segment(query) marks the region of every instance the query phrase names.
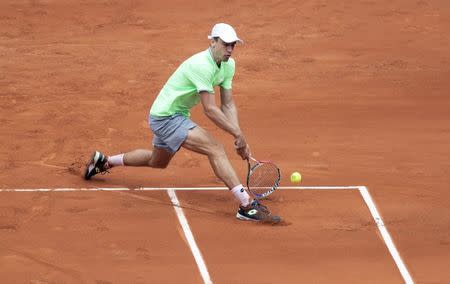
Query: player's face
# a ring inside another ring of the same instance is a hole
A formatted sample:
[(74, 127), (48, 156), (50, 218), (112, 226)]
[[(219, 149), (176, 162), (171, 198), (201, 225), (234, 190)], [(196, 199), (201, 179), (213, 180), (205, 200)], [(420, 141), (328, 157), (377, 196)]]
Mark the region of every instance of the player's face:
[(235, 46), (236, 42), (227, 43), (223, 41), (219, 38), (218, 40), (213, 42), (213, 46), (215, 53), (215, 59), (218, 60), (227, 62), (231, 56)]

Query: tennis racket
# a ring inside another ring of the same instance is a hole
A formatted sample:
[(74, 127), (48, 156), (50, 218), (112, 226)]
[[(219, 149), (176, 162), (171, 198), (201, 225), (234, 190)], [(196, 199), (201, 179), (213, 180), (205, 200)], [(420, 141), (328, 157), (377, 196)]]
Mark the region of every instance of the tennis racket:
[(250, 156), (249, 156), (247, 160), (248, 164), (247, 185), (248, 190), (258, 199), (264, 198), (268, 196), (274, 192), (279, 185), (281, 178), (281, 173), (279, 168), (275, 164), (270, 161), (260, 161)]

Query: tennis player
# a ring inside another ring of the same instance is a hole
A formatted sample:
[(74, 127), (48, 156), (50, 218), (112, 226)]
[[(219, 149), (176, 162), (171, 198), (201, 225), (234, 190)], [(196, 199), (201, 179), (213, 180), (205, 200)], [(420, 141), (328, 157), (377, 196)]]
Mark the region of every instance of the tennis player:
[[(162, 168), (166, 168), (174, 155), (181, 147), (207, 156), (213, 170), (217, 177), (221, 179), (240, 203), (236, 216), (240, 220), (271, 222), (278, 222), (280, 218), (271, 214), (267, 208), (256, 200), (251, 198), (241, 183), (227, 156), (223, 146), (204, 129), (190, 119), (190, 109), (201, 102), (204, 114), (219, 127), (234, 137), (234, 145), (238, 154), (243, 159), (247, 159), (249, 155), (249, 147), (238, 122), (238, 115), (232, 94), (232, 82), (235, 71), (235, 61), (231, 56), (237, 43), (243, 43), (236, 33), (233, 27), (224, 23), (218, 23), (213, 27), (209, 36), (209, 47), (185, 60), (172, 75), (168, 80), (156, 98), (149, 112), (149, 125), (153, 133), (153, 150), (138, 149), (125, 153), (114, 155), (109, 157), (98, 151), (95, 151), (85, 170), (85, 179), (89, 180), (95, 175), (117, 166), (124, 166)], [(216, 97), (214, 88), (220, 86), (220, 109), (216, 104)]]

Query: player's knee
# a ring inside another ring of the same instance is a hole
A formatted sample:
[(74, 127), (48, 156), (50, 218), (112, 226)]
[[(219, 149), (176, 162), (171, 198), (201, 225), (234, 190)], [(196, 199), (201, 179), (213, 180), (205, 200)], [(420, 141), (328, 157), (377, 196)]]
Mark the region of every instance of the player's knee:
[(162, 169), (164, 169), (168, 167), (168, 164), (157, 164), (153, 167), (155, 168)]
[(227, 152), (225, 152), (225, 148), (223, 144), (217, 142), (213, 144), (211, 148), (211, 154), (214, 155), (223, 155)]
[(151, 162), (150, 167), (154, 168), (163, 169), (167, 168), (168, 164), (169, 163), (152, 163)]
[(158, 161), (150, 160), (149, 165), (149, 166), (153, 168), (164, 169), (168, 167), (169, 163), (169, 161)]

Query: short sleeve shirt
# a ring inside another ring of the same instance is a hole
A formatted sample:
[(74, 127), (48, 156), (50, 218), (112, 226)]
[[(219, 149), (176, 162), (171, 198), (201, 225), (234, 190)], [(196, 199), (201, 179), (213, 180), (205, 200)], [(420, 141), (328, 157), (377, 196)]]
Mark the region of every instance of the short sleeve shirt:
[(190, 117), (190, 109), (200, 102), (199, 92), (205, 91), (214, 94), (214, 87), (220, 86), (226, 89), (232, 89), (232, 81), (235, 71), (235, 61), (231, 58), (227, 61), (222, 61), (219, 69), (213, 58), (209, 49), (208, 49), (190, 57), (181, 64), (168, 80), (158, 95), (150, 110), (150, 114), (154, 116), (168, 116), (180, 114), (186, 117)]

